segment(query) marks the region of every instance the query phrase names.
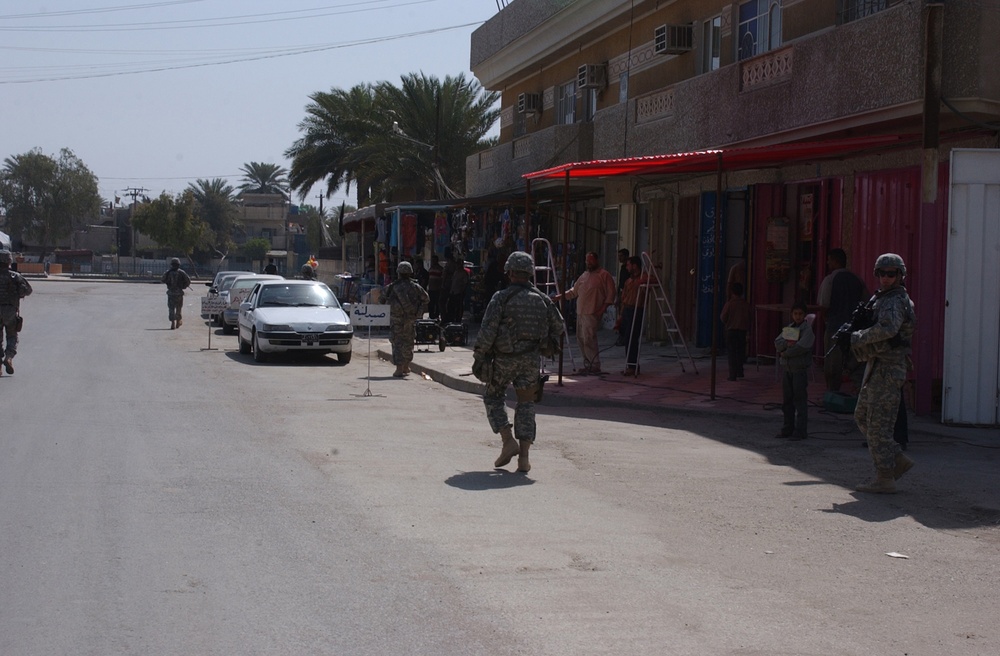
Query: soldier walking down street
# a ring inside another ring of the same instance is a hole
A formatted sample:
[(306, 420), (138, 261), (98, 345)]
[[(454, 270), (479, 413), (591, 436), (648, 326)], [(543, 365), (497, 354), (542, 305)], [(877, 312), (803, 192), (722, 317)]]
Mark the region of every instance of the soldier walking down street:
[(171, 330), (178, 328), (182, 325), (182, 313), (184, 294), (184, 290), (190, 286), (190, 278), (187, 273), (180, 268), (180, 260), (175, 257), (170, 260), (170, 269), (162, 276), (161, 280), (167, 287), (168, 312), (171, 323)]
[[(484, 402), (491, 429), (503, 439), (501, 453), (493, 465), (498, 468), (505, 466), (517, 454), (519, 472), (530, 471), (529, 450), (536, 437), (536, 428), (534, 403), (540, 399), (542, 382), (539, 372), (539, 359), (542, 354), (550, 357), (561, 349), (563, 319), (554, 302), (530, 283), (534, 270), (534, 261), (528, 253), (516, 250), (508, 257), (504, 269), (510, 280), (509, 287), (494, 294), (485, 311), (474, 349), (474, 373), (486, 386)], [(514, 386), (517, 402), (515, 409), (513, 431), (506, 411), (505, 398), (508, 385)]]
[(874, 274), (880, 286), (870, 301), (873, 323), (870, 327), (851, 333), (851, 347), (856, 360), (867, 363), (854, 417), (859, 429), (866, 438), (876, 469), (875, 481), (857, 486), (858, 491), (876, 493), (896, 493), (895, 482), (915, 464), (892, 438), (899, 408), (901, 389), (906, 379), (916, 318), (913, 304), (903, 284), (906, 269), (903, 259), (895, 253), (887, 253), (877, 257)]
[(11, 252), (7, 250), (0, 250), (0, 359), (7, 374), (14, 374), (14, 369), (12, 361), (17, 352), (20, 317), (19, 312), (20, 300), (32, 293), (32, 288), (25, 278), (15, 271), (10, 270), (13, 260)]
[(412, 279), (413, 269), (409, 262), (403, 260), (397, 267), (398, 279), (385, 288), (382, 294), (381, 302), (390, 305), (390, 338), (392, 350), (392, 360), (396, 367), (393, 377), (402, 377), (410, 373), (410, 364), (413, 358), (413, 348), (415, 340), (415, 322), (422, 317), (427, 308), (429, 297), (426, 291)]

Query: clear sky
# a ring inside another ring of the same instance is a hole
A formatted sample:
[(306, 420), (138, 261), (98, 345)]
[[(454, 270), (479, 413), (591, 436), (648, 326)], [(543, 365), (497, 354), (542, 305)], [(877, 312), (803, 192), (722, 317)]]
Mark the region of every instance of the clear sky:
[[(224, 178), (236, 188), (242, 165), (252, 161), (291, 166), (282, 153), (300, 136), (297, 126), (312, 93), (369, 82), (389, 81), (397, 85), (402, 75), (417, 71), (440, 78), (464, 73), (469, 80), (470, 34), (497, 11), (497, 0), (88, 0), (0, 1), (0, 160), (37, 148), (55, 158), (63, 147), (71, 149), (99, 179), (99, 193), (108, 201), (128, 188), (146, 188), (149, 196), (179, 192), (197, 179)], [(349, 196), (341, 190), (324, 203), (324, 208), (357, 203), (353, 187)], [(316, 185), (304, 202), (316, 206), (324, 186)]]

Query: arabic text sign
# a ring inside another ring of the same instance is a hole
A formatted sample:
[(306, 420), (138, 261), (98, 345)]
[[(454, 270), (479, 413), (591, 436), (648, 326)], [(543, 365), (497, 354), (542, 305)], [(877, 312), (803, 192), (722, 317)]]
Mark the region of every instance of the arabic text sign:
[(352, 325), (359, 326), (390, 326), (390, 305), (353, 304), (349, 312)]

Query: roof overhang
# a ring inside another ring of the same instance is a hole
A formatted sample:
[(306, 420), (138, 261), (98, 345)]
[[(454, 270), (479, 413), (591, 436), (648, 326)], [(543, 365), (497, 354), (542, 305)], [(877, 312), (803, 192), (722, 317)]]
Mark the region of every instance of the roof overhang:
[(915, 137), (903, 135), (880, 135), (807, 142), (801, 142), (755, 147), (717, 149), (648, 156), (571, 163), (525, 174), (521, 177), (531, 181), (614, 177), (625, 176), (661, 176), (703, 174), (726, 171), (766, 168), (863, 154), (867, 152), (913, 143)]

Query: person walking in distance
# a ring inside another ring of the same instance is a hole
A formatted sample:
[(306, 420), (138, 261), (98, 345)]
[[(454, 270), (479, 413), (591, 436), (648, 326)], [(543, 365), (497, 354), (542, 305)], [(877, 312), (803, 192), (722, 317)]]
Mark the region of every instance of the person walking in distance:
[(427, 291), (429, 296), (428, 313), (428, 318), (432, 320), (437, 320), (441, 319), (443, 274), (443, 268), (441, 267), (438, 254), (433, 254), (431, 260), (431, 265), (428, 271), (428, 280)]
[(573, 286), (561, 294), (555, 295), (554, 300), (564, 299), (569, 300), (578, 299), (576, 311), (577, 319), (576, 333), (584, 364), (583, 374), (602, 374), (597, 333), (603, 315), (609, 306), (615, 302), (616, 293), (615, 282), (610, 273), (601, 267), (596, 252), (588, 252), (586, 256), (586, 271), (577, 278)]
[(175, 257), (170, 260), (170, 269), (162, 276), (161, 280), (167, 287), (167, 298), (169, 319), (171, 323), (171, 330), (178, 328), (182, 325), (182, 313), (184, 294), (184, 290), (190, 286), (190, 278), (186, 272), (180, 268), (180, 260)]
[(905, 382), (911, 350), (911, 342), (916, 320), (914, 306), (903, 284), (906, 268), (902, 257), (894, 253), (884, 253), (875, 261), (874, 274), (880, 285), (869, 303), (874, 323), (870, 327), (853, 332), (850, 337), (852, 352), (858, 361), (866, 363), (865, 372), (854, 415), (858, 427), (866, 439), (876, 470), (875, 480), (856, 486), (857, 491), (873, 493), (896, 493), (895, 482), (913, 466), (914, 462), (903, 453), (900, 446), (892, 437), (899, 410), (902, 386)]
[(722, 309), (720, 317), (724, 324), (726, 332), (725, 337), (729, 370), (728, 381), (734, 381), (744, 378), (744, 364), (746, 357), (746, 344), (751, 315), (750, 305), (743, 296), (744, 292), (743, 283), (735, 282), (730, 286), (731, 296)]
[(15, 271), (10, 270), (13, 260), (11, 252), (5, 249), (0, 251), (0, 360), (2, 360), (3, 370), (8, 374), (15, 373), (12, 361), (17, 352), (20, 317), (19, 312), (20, 300), (31, 294), (33, 290), (25, 278)]
[(397, 267), (397, 280), (386, 287), (382, 294), (381, 303), (390, 305), (390, 338), (392, 350), (392, 362), (397, 366), (393, 376), (401, 378), (410, 373), (410, 364), (413, 358), (413, 349), (415, 338), (415, 322), (422, 317), (426, 310), (429, 298), (427, 292), (412, 279), (413, 269), (409, 262), (403, 260)]
[[(847, 256), (843, 249), (835, 248), (830, 250), (827, 256), (827, 265), (830, 272), (821, 283), (818, 292), (817, 302), (824, 310), (825, 327), (824, 332), (824, 375), (827, 389), (831, 391), (839, 391), (842, 384), (843, 373), (847, 371), (849, 375), (861, 369), (849, 350), (831, 349), (834, 335), (841, 326), (850, 320), (854, 310), (868, 295), (867, 287), (860, 278), (847, 268)], [(860, 375), (852, 376), (855, 380), (856, 386), (860, 388)]]
[(642, 270), (642, 263), (640, 258), (636, 256), (630, 256), (626, 263), (629, 276), (620, 292), (620, 299), (622, 306), (622, 312), (620, 318), (619, 339), (626, 347), (626, 365), (621, 374), (628, 376), (637, 374), (639, 345), (643, 324), (648, 277)]
[[(493, 433), (502, 435), (501, 453), (493, 465), (498, 468), (506, 466), (514, 456), (518, 456), (517, 470), (524, 473), (530, 471), (529, 450), (536, 438), (535, 403), (540, 399), (542, 382), (539, 372), (539, 360), (542, 355), (550, 357), (560, 350), (563, 331), (563, 319), (554, 303), (531, 283), (534, 267), (532, 256), (525, 252), (515, 250), (507, 259), (504, 269), (511, 281), (508, 287), (494, 294), (487, 306), (475, 344), (473, 371), (486, 385), (484, 400), (488, 420)], [(504, 402), (508, 385), (514, 386), (517, 401), (512, 429)]]

